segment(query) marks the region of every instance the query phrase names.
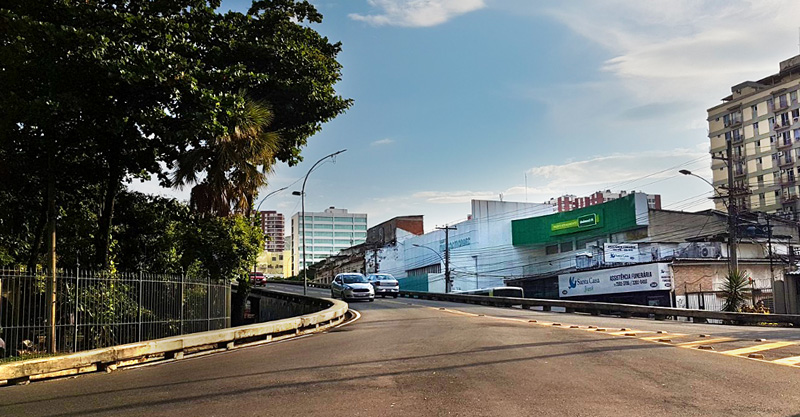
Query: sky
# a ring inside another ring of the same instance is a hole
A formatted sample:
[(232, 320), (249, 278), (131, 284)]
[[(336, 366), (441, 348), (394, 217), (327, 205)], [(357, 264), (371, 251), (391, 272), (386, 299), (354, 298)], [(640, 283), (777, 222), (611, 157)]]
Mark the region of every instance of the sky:
[[(367, 215), (369, 227), (401, 215), (424, 215), (425, 231), (467, 219), (471, 199), (540, 202), (565, 194), (587, 195), (599, 190), (633, 190), (662, 195), (662, 208), (691, 211), (711, 208), (712, 189), (701, 180), (677, 173), (684, 168), (711, 180), (706, 109), (720, 104), (732, 85), (777, 73), (779, 62), (798, 54), (798, 0), (582, 0), (560, 1), (503, 0), (311, 0), (325, 19), (312, 27), (333, 42), (341, 41), (342, 81), (335, 86), (338, 93), (354, 100), (354, 105), (311, 138), (302, 152), (303, 162), (293, 167), (280, 163), (258, 199), (283, 187), (289, 187), (263, 201), (260, 209), (281, 211), (288, 218), (300, 210), (300, 200), (290, 192), (300, 189), (305, 172), (320, 158), (343, 149), (348, 150), (316, 168), (306, 183), (306, 212), (320, 211), (332, 206)], [(188, 199), (188, 191), (160, 190), (152, 182), (133, 186), (140, 191)], [(246, 11), (250, 0), (223, 0), (222, 9)]]

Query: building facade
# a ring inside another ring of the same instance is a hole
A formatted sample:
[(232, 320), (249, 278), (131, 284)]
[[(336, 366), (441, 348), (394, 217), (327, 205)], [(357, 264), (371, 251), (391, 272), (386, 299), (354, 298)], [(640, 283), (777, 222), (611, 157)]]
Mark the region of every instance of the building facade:
[[(721, 158), (727, 158), (727, 144), (731, 143), (731, 168), (733, 172), (735, 190), (741, 191), (736, 198), (737, 206), (746, 210), (780, 214), (793, 219), (797, 218), (799, 197), (797, 177), (800, 173), (800, 167), (797, 162), (800, 157), (800, 104), (797, 99), (800, 86), (800, 55), (779, 63), (779, 72), (756, 81), (746, 81), (731, 87), (731, 95), (723, 98), (723, 103), (708, 109), (708, 119), (710, 146), (714, 186), (719, 188), (728, 184), (727, 165)], [(725, 210), (722, 201), (716, 201), (717, 210)]]
[(556, 198), (552, 198), (545, 203), (556, 207), (556, 212), (565, 212), (600, 204), (618, 199), (627, 196), (631, 194), (638, 193), (646, 195), (647, 202), (649, 209), (661, 209), (661, 196), (658, 194), (647, 194), (634, 191), (628, 192), (623, 190), (618, 192), (613, 192), (609, 189), (604, 191), (598, 191), (588, 196), (582, 197), (578, 197), (574, 195), (568, 194)]
[[(295, 213), (291, 218), (292, 240), (292, 275), (296, 275), (306, 267), (337, 254), (340, 250), (354, 246), (365, 242), (367, 234), (367, 214), (349, 213), (347, 209), (342, 209), (331, 207), (321, 212), (305, 212), (305, 233), (302, 232), (303, 220), (300, 213)], [(305, 251), (306, 265), (303, 264), (303, 251), (305, 245)]]
[(264, 250), (272, 253), (283, 252), (285, 244), (284, 236), (285, 224), (285, 219), (283, 214), (275, 211), (260, 211), (259, 214), (261, 230), (265, 238)]

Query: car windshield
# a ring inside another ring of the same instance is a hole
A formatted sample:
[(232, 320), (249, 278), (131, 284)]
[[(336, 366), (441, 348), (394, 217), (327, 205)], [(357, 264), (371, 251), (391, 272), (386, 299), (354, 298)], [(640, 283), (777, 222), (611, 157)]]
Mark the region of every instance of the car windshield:
[(394, 280), (394, 278), (392, 275), (388, 274), (374, 274), (376, 275), (372, 275), (369, 277), (373, 280)]
[(343, 275), (342, 278), (343, 282), (347, 284), (356, 283), (363, 283), (367, 282), (366, 278), (362, 275), (358, 275), (354, 274), (352, 275)]

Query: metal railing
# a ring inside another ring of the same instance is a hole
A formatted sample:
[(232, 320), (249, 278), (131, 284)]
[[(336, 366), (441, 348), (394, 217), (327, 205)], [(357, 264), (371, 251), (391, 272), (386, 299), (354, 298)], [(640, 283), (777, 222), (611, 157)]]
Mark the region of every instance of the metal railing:
[(60, 271), (56, 274), (55, 323), (49, 323), (47, 303), (47, 273), (43, 271), (30, 272), (18, 269), (0, 269), (0, 338), (4, 341), (5, 349), (0, 349), (0, 359), (13, 356), (34, 356), (48, 352), (48, 331), (54, 330), (56, 352), (73, 352), (230, 327), (230, 283), (213, 283), (208, 280), (177, 274), (127, 273), (115, 273), (83, 271)]

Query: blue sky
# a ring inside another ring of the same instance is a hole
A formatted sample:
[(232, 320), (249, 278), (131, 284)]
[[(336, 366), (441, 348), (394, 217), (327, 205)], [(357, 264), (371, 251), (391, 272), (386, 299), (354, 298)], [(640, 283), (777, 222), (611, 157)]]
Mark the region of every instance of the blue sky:
[[(343, 148), (348, 151), (313, 172), (306, 186), (306, 211), (320, 211), (330, 206), (367, 214), (370, 226), (399, 215), (425, 215), (425, 230), (466, 219), (472, 198), (538, 202), (567, 193), (583, 195), (602, 189), (627, 189), (662, 194), (663, 208), (694, 211), (710, 207), (711, 188), (700, 180), (678, 175), (677, 169), (688, 169), (710, 179), (706, 111), (730, 93), (730, 86), (777, 72), (778, 62), (798, 54), (798, 21), (800, 1), (686, 0), (585, 0), (557, 1), (501, 0), (312, 0), (325, 19), (313, 28), (333, 41), (342, 41), (343, 80), (336, 86), (339, 93), (356, 101), (350, 111), (324, 126), (303, 151), (304, 162), (294, 167), (279, 165), (262, 195), (285, 186), (290, 188), (269, 198), (261, 208), (281, 211), (288, 217), (300, 210), (299, 199), (291, 194), (315, 160)], [(156, 189), (149, 183), (135, 188), (186, 199), (188, 193)], [(223, 0), (223, 8), (243, 11), (251, 4), (249, 0)]]

